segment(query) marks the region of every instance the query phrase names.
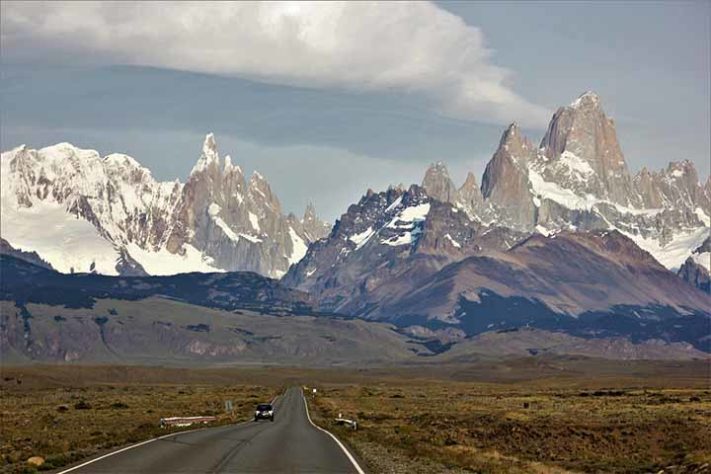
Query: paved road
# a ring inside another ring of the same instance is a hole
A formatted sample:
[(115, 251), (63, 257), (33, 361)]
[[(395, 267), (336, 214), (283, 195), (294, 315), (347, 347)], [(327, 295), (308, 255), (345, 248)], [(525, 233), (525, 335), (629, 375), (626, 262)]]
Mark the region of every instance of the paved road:
[(275, 401), (275, 421), (248, 422), (191, 432), (155, 440), (63, 472), (80, 473), (151, 473), (358, 473), (358, 468), (349, 459), (344, 450), (331, 435), (313, 426), (309, 421), (302, 393), (299, 388), (291, 388)]

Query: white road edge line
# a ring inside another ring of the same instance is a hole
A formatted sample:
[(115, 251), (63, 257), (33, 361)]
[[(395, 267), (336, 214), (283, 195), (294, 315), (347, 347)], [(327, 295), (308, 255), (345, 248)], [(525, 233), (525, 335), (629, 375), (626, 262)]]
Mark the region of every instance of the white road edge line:
[(198, 429), (182, 431), (168, 434), (155, 438), (150, 439), (113, 451), (70, 468), (59, 472), (58, 474), (64, 474), (94, 463), (101, 460), (112, 456), (153, 442), (159, 440), (175, 436), (182, 434), (194, 432), (206, 429), (208, 428), (198, 428)]
[(353, 466), (356, 470), (358, 474), (365, 474), (364, 470), (360, 466), (353, 456), (337, 437), (327, 430), (315, 424), (312, 420), (309, 413), (308, 404), (306, 399), (302, 390), (301, 392), (305, 407), (308, 420), (311, 425), (323, 432), (329, 435), (337, 444), (345, 454)]
[[(59, 472), (56, 474), (64, 474), (81, 468), (117, 454), (160, 440), (183, 434), (195, 432), (211, 428), (212, 427), (202, 427), (197, 429), (181, 431), (160, 436), (160, 437), (149, 439), (105, 454), (68, 469)], [(249, 423), (248, 421), (241, 422), (231, 425), (222, 425), (225, 426), (237, 426)], [(280, 397), (278, 395), (274, 397), (271, 403), (272, 404)]]

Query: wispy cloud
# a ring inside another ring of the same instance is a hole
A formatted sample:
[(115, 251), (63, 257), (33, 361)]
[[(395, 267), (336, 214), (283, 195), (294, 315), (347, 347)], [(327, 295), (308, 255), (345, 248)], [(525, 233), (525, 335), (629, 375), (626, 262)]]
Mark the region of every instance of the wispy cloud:
[(527, 126), (539, 128), (544, 125), (549, 112), (515, 93), (511, 85), (511, 72), (495, 65), (481, 30), (432, 3), (298, 2), (231, 3), (227, 2), (116, 3), (62, 2), (35, 3), (2, 1), (2, 55), (6, 58), (24, 58), (51, 55), (91, 61), (149, 66), (229, 76), (243, 77), (272, 83), (334, 89), (413, 93), (426, 100), (439, 112), (454, 117), (494, 123), (516, 120)]

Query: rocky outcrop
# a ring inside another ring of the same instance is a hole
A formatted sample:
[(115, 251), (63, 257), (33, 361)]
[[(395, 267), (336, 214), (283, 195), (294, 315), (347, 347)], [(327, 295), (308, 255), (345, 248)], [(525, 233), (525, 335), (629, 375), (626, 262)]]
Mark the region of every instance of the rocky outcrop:
[[(469, 224), (469, 235), (456, 234), (466, 245), (459, 245), (456, 253), (449, 247), (453, 240), (446, 236), (454, 229), (463, 229), (455, 219), (443, 217), (455, 208), (432, 200), (416, 242), (403, 247), (399, 252), (390, 251), (376, 233), (367, 244), (359, 248), (337, 243), (349, 240), (345, 235), (315, 244), (301, 263), (290, 270), (283, 282), (311, 292), (319, 299), (323, 308), (369, 319), (389, 321), (403, 327), (422, 326), (438, 331), (445, 328), (461, 330), (471, 335), (490, 330), (527, 326), (564, 331), (587, 337), (607, 337), (659, 338), (668, 341), (686, 341), (703, 351), (708, 345), (698, 332), (700, 326), (707, 325), (711, 307), (711, 297), (689, 285), (659, 264), (652, 256), (618, 231), (561, 232), (547, 237), (540, 234), (517, 240), (507, 250), (503, 244), (511, 236), (501, 227), (490, 228)], [(359, 221), (354, 211), (350, 217)]]
[(327, 236), (331, 228), (330, 224), (320, 220), (317, 215), (315, 207), (313, 203), (309, 202), (305, 209), (303, 217), (300, 222), (302, 228), (305, 236), (308, 242), (313, 242)]
[(679, 270), (678, 275), (685, 281), (697, 288), (708, 293), (711, 293), (711, 278), (709, 274), (709, 270), (705, 267), (698, 263), (690, 256), (681, 267)]
[(679, 269), (678, 274), (682, 279), (705, 292), (711, 293), (711, 236), (709, 236), (701, 245), (692, 252), (692, 254)]
[(473, 216), (484, 215), (488, 210), (485, 205), (483, 196), (480, 187), (474, 174), (469, 171), (463, 184), (458, 190), (458, 202), (462, 205), (464, 209), (468, 209)]
[[(710, 197), (705, 189), (701, 184), (694, 164), (688, 160), (676, 162), (670, 162), (666, 169), (651, 172), (644, 167), (634, 178), (635, 188), (645, 208), (656, 209), (662, 209), (669, 213), (675, 209), (679, 211), (679, 218), (684, 224), (693, 225), (693, 217), (705, 221), (711, 205)], [(689, 216), (682, 215), (685, 211)]]
[(490, 222), (495, 214), (490, 205), (485, 203), (481, 190), (473, 173), (469, 172), (461, 187), (457, 189), (448, 172), (446, 165), (442, 161), (430, 166), (424, 176), (421, 187), (430, 197), (441, 202), (452, 204), (459, 210), (463, 211), (472, 219), (482, 222)]
[(214, 137), (210, 133), (205, 139), (201, 155), (185, 183), (156, 181), (149, 171), (129, 156), (114, 153), (102, 159), (94, 150), (83, 150), (66, 143), (38, 150), (20, 147), (2, 155), (2, 237), (17, 249), (33, 251), (61, 272), (96, 272), (108, 274), (168, 274), (195, 271), (223, 271), (246, 270), (277, 278), (303, 256), (309, 243), (327, 235), (329, 226), (318, 219), (312, 205), (301, 219), (284, 215), (279, 201), (264, 177), (256, 172), (246, 181), (242, 170), (228, 156), (221, 160)]
[(456, 187), (450, 177), (446, 167), (443, 162), (438, 162), (429, 167), (426, 172), (421, 185), (428, 195), (442, 202), (456, 202), (458, 198), (458, 192)]

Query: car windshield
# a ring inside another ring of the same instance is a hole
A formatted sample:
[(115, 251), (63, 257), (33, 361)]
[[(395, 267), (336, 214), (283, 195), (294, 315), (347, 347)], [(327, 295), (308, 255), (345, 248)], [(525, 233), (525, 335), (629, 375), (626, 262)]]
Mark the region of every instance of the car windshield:
[(270, 411), (272, 410), (272, 406), (269, 404), (260, 404), (257, 406), (257, 410), (260, 411)]

